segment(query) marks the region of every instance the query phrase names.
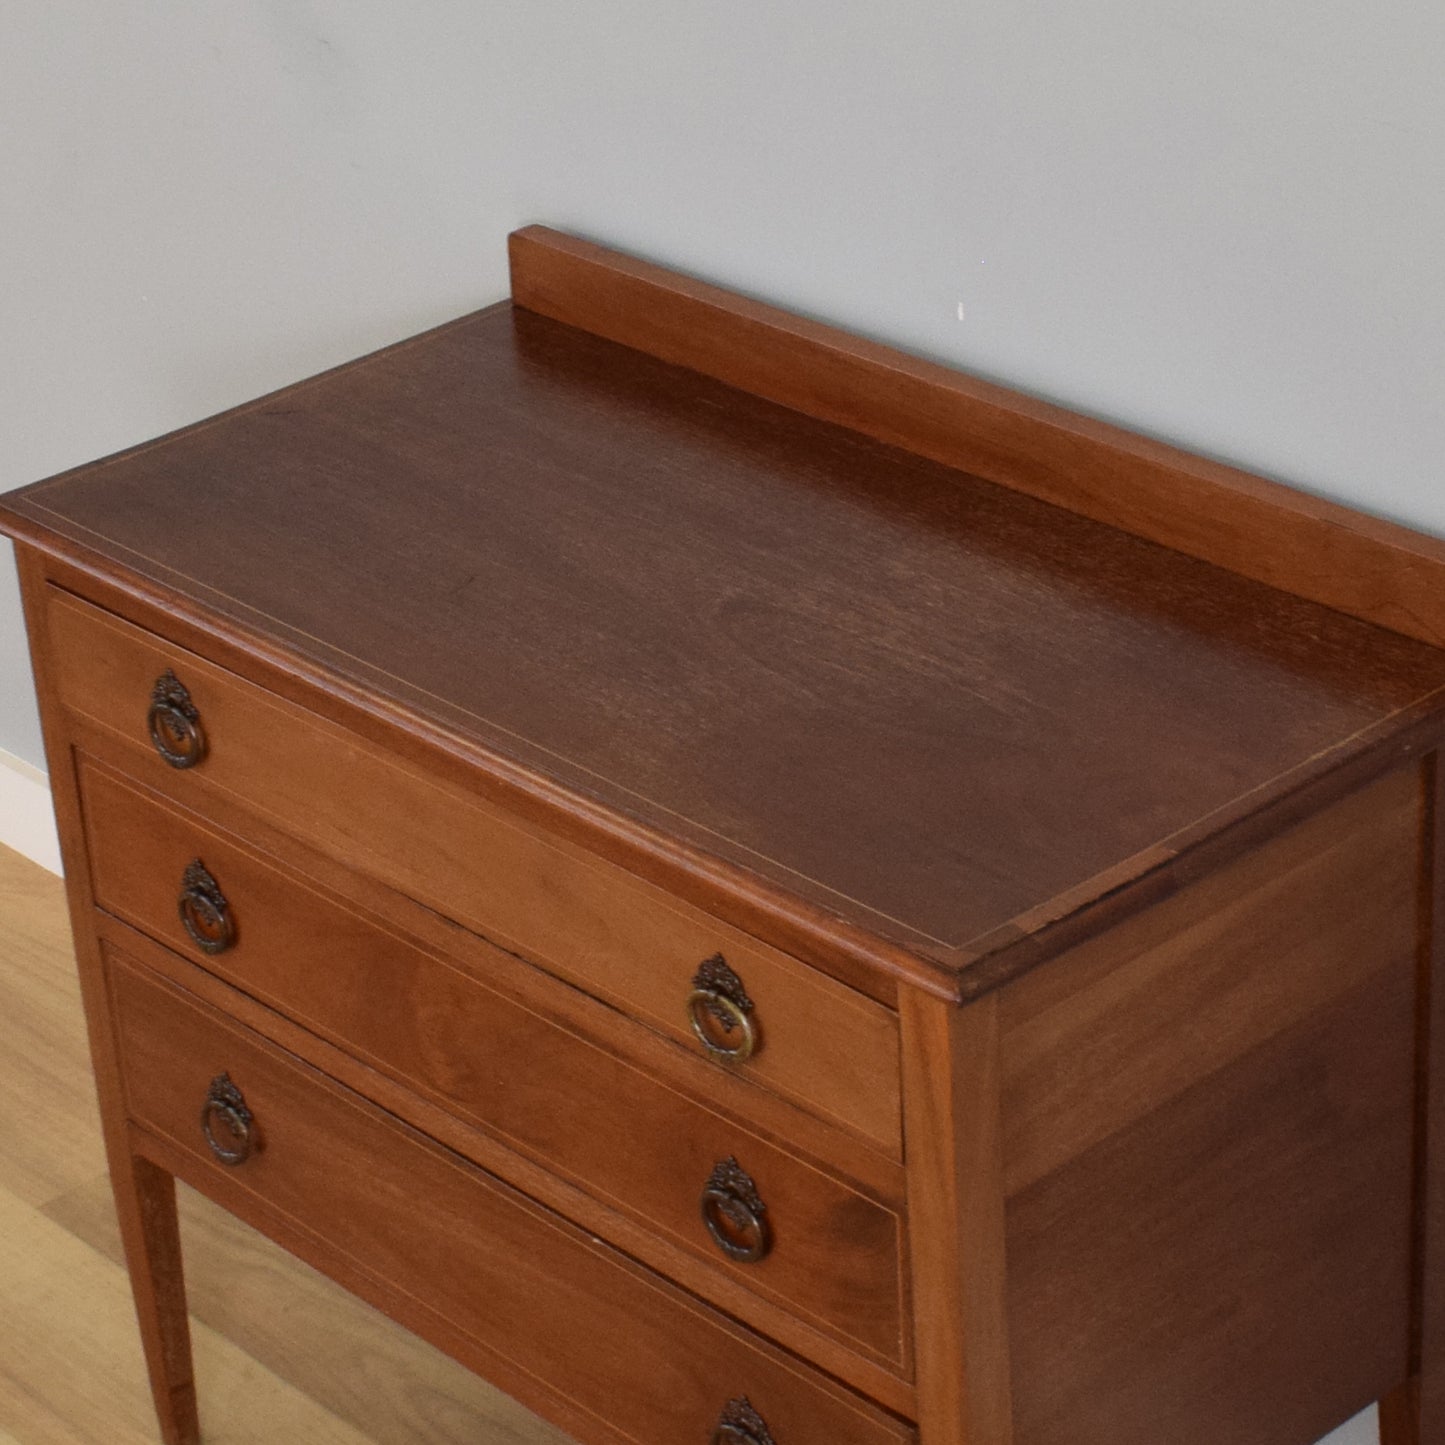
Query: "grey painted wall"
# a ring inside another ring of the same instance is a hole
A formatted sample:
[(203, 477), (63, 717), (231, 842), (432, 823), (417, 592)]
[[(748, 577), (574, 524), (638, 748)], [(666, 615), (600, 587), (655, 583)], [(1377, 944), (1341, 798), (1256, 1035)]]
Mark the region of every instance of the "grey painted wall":
[[(1402, 0), (1385, 12), (1364, 0), (1154, 0), (917, 0), (884, 7), (853, 0), (614, 0), (606, 5), (460, 0), (149, 0), (145, 5), (3, 0), (0, 81), (0, 490), (155, 434), (505, 294), (502, 237), (515, 224), (544, 219), (1421, 526), (1445, 532), (1445, 281), (1445, 6)], [(0, 555), (0, 748), (40, 761), (7, 556)]]
[(13, 549), (7, 541), (0, 540), (0, 748), (18, 756), (38, 767), (43, 766), (43, 750), (22, 617), (18, 582), (13, 563)]

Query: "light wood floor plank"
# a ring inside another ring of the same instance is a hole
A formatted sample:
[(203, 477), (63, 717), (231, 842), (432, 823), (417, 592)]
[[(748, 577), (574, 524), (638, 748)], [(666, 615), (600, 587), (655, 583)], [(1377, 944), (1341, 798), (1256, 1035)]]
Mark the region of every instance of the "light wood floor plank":
[[(61, 883), (17, 854), (0, 847), (0, 1445), (152, 1445), (157, 1438), (109, 1191)], [(179, 1190), (206, 1445), (257, 1445), (281, 1440), (320, 1445), (566, 1445), (566, 1437), (192, 1191)]]
[[(125, 1271), (8, 1192), (0, 1188), (0, 1422), (25, 1445), (44, 1445), (50, 1441), (103, 1442), (107, 1445), (154, 1445), (156, 1433)], [(196, 1366), (209, 1445), (272, 1445), (279, 1440), (311, 1441), (318, 1445), (365, 1445), (366, 1437), (272, 1373), (215, 1331), (201, 1325), (195, 1330)]]
[(19, 1198), (35, 1205), (78, 1185), (105, 1168), (85, 1032), (61, 881), (8, 849), (0, 848), (0, 1183)]
[[(178, 1191), (191, 1314), (236, 1343), (278, 1376), (361, 1428), (375, 1445), (565, 1445), (568, 1439), (493, 1388), (193, 1191), (183, 1187)], [(104, 1176), (48, 1205), (46, 1215), (115, 1261), (121, 1260), (120, 1241)]]

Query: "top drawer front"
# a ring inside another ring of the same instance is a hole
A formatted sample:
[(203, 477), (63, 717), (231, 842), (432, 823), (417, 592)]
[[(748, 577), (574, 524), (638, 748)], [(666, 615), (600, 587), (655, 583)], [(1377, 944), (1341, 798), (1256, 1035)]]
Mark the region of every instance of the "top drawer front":
[[(684, 1008), (696, 970), (719, 953), (745, 986), (760, 1042), (741, 1072), (857, 1132), (897, 1157), (901, 1153), (897, 1020), (890, 1011), (658, 889), (560, 840), (549, 838), (490, 805), (406, 767), (361, 738), (70, 595), (54, 590), (47, 609), (57, 688), (69, 708), (132, 744), (147, 760), (137, 770), (166, 769), (146, 727), (156, 680), (175, 672), (198, 713), (206, 744), (200, 763), (180, 776), (226, 791), (286, 830), (362, 868), (450, 917), (541, 963), (700, 1052)], [(184, 741), (162, 734), (169, 747), (184, 753)]]

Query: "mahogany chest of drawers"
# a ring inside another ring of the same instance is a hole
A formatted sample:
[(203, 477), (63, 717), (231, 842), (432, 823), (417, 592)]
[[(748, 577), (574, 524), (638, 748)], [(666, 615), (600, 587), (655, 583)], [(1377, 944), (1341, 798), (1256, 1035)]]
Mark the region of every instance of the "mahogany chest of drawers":
[(163, 1439), (198, 1440), (173, 1180), (207, 1194), (589, 1445), (1306, 1445), (1378, 1397), (1389, 1445), (1443, 1442), (1437, 941), (1440, 742), (1445, 735), (1445, 547), (541, 228), (513, 237), (513, 300), (180, 433), (4, 498), (0, 525), (17, 539), (109, 1157)]

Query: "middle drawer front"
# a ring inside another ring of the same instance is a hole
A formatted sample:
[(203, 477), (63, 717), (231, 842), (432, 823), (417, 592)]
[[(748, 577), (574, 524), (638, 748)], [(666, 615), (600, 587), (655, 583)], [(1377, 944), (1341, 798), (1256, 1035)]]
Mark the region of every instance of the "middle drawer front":
[(441, 1324), (440, 1339), (465, 1338), (467, 1362), (501, 1376), (529, 1405), (546, 1409), (589, 1439), (707, 1445), (728, 1402), (746, 1396), (780, 1445), (904, 1445), (914, 1437), (908, 1428), (721, 1318), (189, 996), (114, 953), (108, 953), (108, 973), (128, 1108), (135, 1123), (167, 1144), (161, 1160), (205, 1193), (214, 1191), (244, 1218), (322, 1242), (384, 1291), (418, 1301)]
[[(98, 765), (83, 760), (79, 773), (97, 904), (322, 1037), (364, 1060), (699, 1257), (751, 1291), (801, 1315), (852, 1349), (898, 1371), (905, 1361), (899, 1217), (891, 1208), (664, 1083), (552, 1018), (484, 984), (462, 968), (286, 874), (264, 855)], [(764, 1251), (760, 1259), (734, 1259), (726, 1249)], [(187, 931), (183, 910), (206, 946)]]

